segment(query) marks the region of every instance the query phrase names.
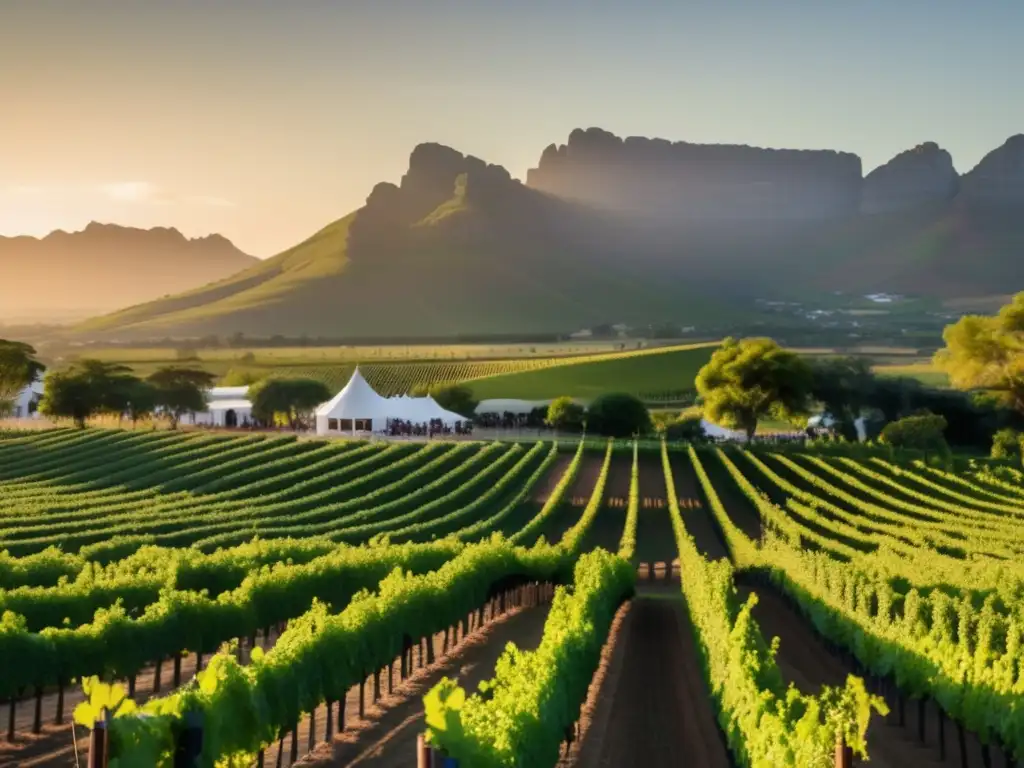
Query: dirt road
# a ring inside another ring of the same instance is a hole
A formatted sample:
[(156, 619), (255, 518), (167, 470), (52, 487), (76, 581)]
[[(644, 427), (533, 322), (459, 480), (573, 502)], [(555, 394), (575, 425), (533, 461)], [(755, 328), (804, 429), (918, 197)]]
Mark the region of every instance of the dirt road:
[(707, 768), (729, 768), (731, 763), (716, 722), (709, 695), (705, 685), (684, 602), (678, 586), (643, 585), (623, 619), (593, 717), (594, 727), (587, 728), (574, 759), (566, 762), (577, 768), (620, 768), (624, 766), (643, 766), (647, 768), (678, 768), (684, 766)]

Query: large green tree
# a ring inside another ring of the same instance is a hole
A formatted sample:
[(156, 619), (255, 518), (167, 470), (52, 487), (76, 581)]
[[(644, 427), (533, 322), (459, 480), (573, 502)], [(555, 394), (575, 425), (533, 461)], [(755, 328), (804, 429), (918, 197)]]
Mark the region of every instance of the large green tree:
[(652, 425), (649, 411), (642, 401), (630, 394), (620, 393), (609, 393), (600, 396), (593, 401), (587, 410), (587, 429), (602, 435), (612, 437), (628, 437), (645, 434), (651, 431)]
[(163, 410), (168, 416), (172, 429), (176, 429), (182, 416), (186, 414), (205, 410), (207, 406), (206, 392), (216, 380), (214, 375), (202, 369), (171, 367), (164, 367), (154, 372), (147, 380), (154, 390), (154, 406)]
[(331, 392), (323, 382), (309, 378), (279, 379), (272, 378), (259, 382), (250, 388), (250, 399), (253, 405), (253, 415), (265, 423), (273, 423), (277, 415), (284, 415), (292, 429), (298, 429), (311, 423), (313, 413), (317, 407), (331, 398)]
[(727, 428), (740, 429), (751, 439), (755, 435), (759, 419), (770, 415), (780, 418), (792, 418), (806, 413), (810, 404), (813, 377), (809, 364), (795, 353), (783, 349), (770, 338), (747, 338), (739, 340), (728, 338), (698, 373), (696, 381), (697, 390), (702, 399), (706, 418)]
[(44, 395), (39, 407), (42, 414), (55, 418), (71, 418), (79, 428), (84, 428), (88, 419), (97, 414), (112, 414), (123, 415), (128, 409), (129, 397), (133, 388), (138, 382), (127, 367), (102, 361), (86, 359), (76, 363), (66, 370), (49, 373), (45, 380)]
[(0, 339), (0, 416), (8, 413), (19, 394), (42, 374), (45, 368), (36, 358), (36, 349), (25, 343)]
[(947, 373), (953, 386), (962, 389), (979, 389), (996, 393), (1005, 404), (1020, 413), (1024, 413), (1024, 292), (1018, 294), (994, 316), (969, 315), (946, 327), (943, 335), (945, 346), (935, 354), (935, 364)]
[(839, 432), (848, 440), (856, 440), (858, 436), (855, 421), (860, 417), (862, 410), (871, 405), (875, 386), (875, 379), (868, 360), (860, 357), (817, 358), (810, 363), (812, 375), (812, 397), (823, 405), (825, 412), (837, 421)]

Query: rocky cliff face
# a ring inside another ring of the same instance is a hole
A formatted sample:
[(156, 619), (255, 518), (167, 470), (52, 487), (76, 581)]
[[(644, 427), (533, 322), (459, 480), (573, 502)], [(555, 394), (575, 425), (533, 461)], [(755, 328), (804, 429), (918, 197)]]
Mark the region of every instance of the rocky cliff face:
[(959, 188), (959, 177), (954, 168), (951, 155), (933, 142), (927, 142), (897, 155), (888, 162), (873, 171), (864, 179), (861, 211), (870, 214), (903, 210), (950, 200), (956, 195)]
[(566, 145), (550, 145), (543, 153), (538, 167), (528, 172), (527, 183), (532, 188), (607, 209), (662, 218), (687, 219), (811, 219), (850, 215), (859, 209), (862, 182), (860, 158), (854, 154), (829, 151), (778, 150), (732, 145), (702, 145), (639, 137), (623, 139), (601, 129), (573, 130)]
[(1024, 204), (1024, 134), (1019, 134), (1009, 138), (1002, 146), (989, 152), (974, 169), (964, 175), (962, 182), (963, 197), (969, 201), (1000, 206)]

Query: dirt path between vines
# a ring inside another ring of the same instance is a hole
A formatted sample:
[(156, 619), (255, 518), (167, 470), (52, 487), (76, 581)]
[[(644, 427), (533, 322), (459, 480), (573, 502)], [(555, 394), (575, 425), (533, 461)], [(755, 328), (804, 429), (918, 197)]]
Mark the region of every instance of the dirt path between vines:
[(575, 768), (622, 768), (629, 765), (650, 768), (677, 768), (684, 765), (705, 768), (729, 768), (732, 764), (717, 725), (709, 694), (705, 685), (685, 603), (677, 585), (640, 585), (639, 593), (617, 619), (610, 642), (611, 648), (598, 672), (600, 687), (592, 713), (584, 709), (584, 732), (579, 745), (560, 765)]
[[(468, 637), (446, 656), (440, 657), (440, 645), (436, 645), (438, 657), (434, 665), (422, 669), (373, 705), (368, 706), (362, 720), (354, 717), (358, 706), (358, 689), (355, 689), (356, 699), (348, 703), (348, 712), (352, 713), (345, 732), (335, 736), (331, 744), (323, 743), (295, 765), (300, 766), (359, 766), (363, 768), (407, 768), (415, 764), (417, 735), (424, 729), (422, 696), (445, 676), (455, 678), (468, 693), (475, 692), (479, 682), (493, 677), (495, 665), (508, 643), (513, 641), (520, 649), (535, 649), (540, 642), (549, 605), (515, 610), (496, 619)], [(274, 765), (268, 750), (266, 765)], [(307, 738), (300, 731), (300, 745)]]
[[(793, 682), (802, 692), (817, 693), (823, 685), (842, 685), (848, 674), (855, 673), (844, 661), (834, 655), (810, 624), (775, 588), (754, 582), (742, 575), (737, 578), (737, 590), (744, 600), (752, 591), (757, 593), (759, 600), (754, 615), (767, 641), (776, 636), (781, 640), (777, 661), (785, 680)], [(927, 744), (920, 744), (917, 735), (917, 705), (912, 702), (907, 705), (905, 726), (899, 727), (894, 699), (889, 698), (890, 714), (884, 718), (876, 714), (872, 718), (867, 737), (870, 760), (866, 762), (855, 759), (855, 764), (879, 768), (928, 768), (932, 766), (960, 766), (955, 725), (947, 721), (944, 731), (946, 750), (945, 762), (941, 759), (937, 739), (937, 722), (934, 711), (930, 705), (925, 716)], [(976, 738), (968, 734), (968, 768), (983, 768), (980, 747)], [(1006, 768), (1002, 756), (993, 749), (992, 768)]]
[(545, 474), (538, 482), (532, 495), (533, 500), (542, 504), (546, 502), (564, 475), (566, 470), (573, 458), (572, 454), (563, 452), (558, 454), (554, 461)]

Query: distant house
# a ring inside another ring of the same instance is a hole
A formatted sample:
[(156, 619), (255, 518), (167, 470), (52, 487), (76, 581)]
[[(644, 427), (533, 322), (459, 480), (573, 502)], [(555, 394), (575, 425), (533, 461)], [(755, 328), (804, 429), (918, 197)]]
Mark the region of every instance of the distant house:
[(248, 397), (249, 386), (238, 387), (215, 387), (206, 392), (207, 407), (206, 411), (195, 413), (191, 415), (191, 423), (197, 425), (224, 427), (249, 426), (252, 422), (252, 404)]
[(9, 415), (10, 418), (18, 419), (31, 418), (39, 418), (38, 409), (38, 404), (42, 397), (44, 389), (42, 379), (37, 379), (33, 384), (26, 388), (15, 398), (12, 410)]

